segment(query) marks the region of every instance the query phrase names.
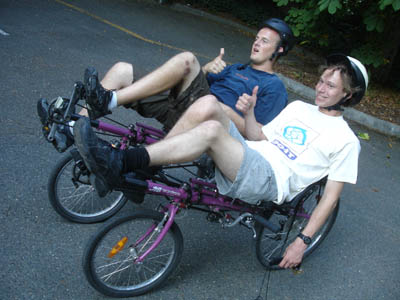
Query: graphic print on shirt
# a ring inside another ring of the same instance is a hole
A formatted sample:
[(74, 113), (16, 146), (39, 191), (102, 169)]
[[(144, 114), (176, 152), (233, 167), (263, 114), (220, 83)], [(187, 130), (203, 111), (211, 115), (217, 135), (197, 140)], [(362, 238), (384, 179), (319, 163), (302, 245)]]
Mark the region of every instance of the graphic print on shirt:
[(276, 146), (288, 159), (293, 160), (297, 159), (309, 146), (320, 134), (299, 120), (295, 119), (282, 124), (277, 130), (279, 131), (277, 133), (278, 137), (273, 140), (272, 144)]
[(244, 80), (249, 81), (249, 78), (239, 73), (235, 73), (236, 76)]

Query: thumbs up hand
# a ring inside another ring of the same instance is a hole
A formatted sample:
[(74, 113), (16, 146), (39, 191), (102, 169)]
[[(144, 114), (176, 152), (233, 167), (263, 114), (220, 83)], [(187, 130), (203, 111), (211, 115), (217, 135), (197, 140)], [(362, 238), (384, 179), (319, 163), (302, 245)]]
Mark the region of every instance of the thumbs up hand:
[(220, 55), (219, 53), (218, 58), (222, 60), (224, 55), (224, 48), (221, 48), (220, 51)]
[(236, 109), (243, 113), (245, 116), (250, 110), (251, 112), (254, 108), (256, 104), (257, 98), (257, 94), (259, 87), (260, 86), (256, 86), (253, 88), (252, 95), (249, 95), (245, 93), (241, 96), (239, 97), (237, 102), (236, 105)]
[(224, 48), (221, 48), (220, 51), (219, 55), (213, 60), (205, 65), (202, 69), (205, 74), (210, 73), (217, 74), (221, 72), (226, 66), (226, 64), (224, 60), (223, 61), (224, 52)]

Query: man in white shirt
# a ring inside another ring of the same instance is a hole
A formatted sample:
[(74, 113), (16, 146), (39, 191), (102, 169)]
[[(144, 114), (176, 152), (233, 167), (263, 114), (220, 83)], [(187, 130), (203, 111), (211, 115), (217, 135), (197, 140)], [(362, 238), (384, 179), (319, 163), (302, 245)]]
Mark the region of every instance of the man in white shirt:
[[(274, 120), (260, 129), (254, 115), (258, 86), (254, 87), (252, 94), (240, 97), (235, 107), (244, 114), (247, 142), (215, 100), (205, 98), (193, 104), (178, 122), (167, 138), (155, 144), (141, 148), (121, 150), (99, 144), (87, 118), (80, 119), (75, 125), (76, 145), (86, 164), (95, 176), (93, 184), (100, 196), (106, 195), (118, 182), (123, 174), (142, 167), (193, 161), (205, 152), (211, 157), (217, 166), (215, 178), (220, 193), (257, 205), (262, 201), (273, 201), (279, 204), (288, 201), (311, 184), (328, 175), (328, 180), (322, 197), (302, 233), (303, 237), (311, 238), (325, 222), (337, 204), (345, 182), (356, 183), (360, 146), (359, 141), (342, 117), (342, 106), (351, 106), (360, 102), (368, 85), (368, 76), (365, 68), (357, 59), (339, 54), (328, 56), (327, 62), (316, 88), (315, 106), (297, 100), (286, 107)], [(286, 248), (280, 267), (287, 268), (294, 267), (300, 264), (307, 246), (300, 236)], [(200, 111), (203, 115), (199, 118), (207, 121), (199, 123), (194, 122)]]

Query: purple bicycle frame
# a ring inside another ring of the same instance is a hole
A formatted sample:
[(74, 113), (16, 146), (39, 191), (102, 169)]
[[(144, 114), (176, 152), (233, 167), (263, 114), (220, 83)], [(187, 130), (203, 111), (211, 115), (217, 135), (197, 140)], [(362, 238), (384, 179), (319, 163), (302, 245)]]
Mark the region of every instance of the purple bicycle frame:
[[(198, 203), (204, 205), (215, 206), (218, 210), (222, 208), (230, 210), (245, 212), (254, 212), (258, 209), (252, 209), (249, 207), (234, 204), (231, 198), (218, 194), (216, 185), (197, 179), (191, 179), (191, 191), (192, 191), (189, 202), (194, 204)], [(151, 194), (173, 197), (173, 202), (168, 205), (168, 219), (160, 234), (150, 248), (145, 251), (141, 256), (136, 259), (136, 262), (142, 262), (149, 253), (160, 244), (163, 239), (174, 222), (174, 218), (183, 200), (187, 199), (190, 196), (184, 188), (177, 188), (168, 186), (164, 184), (160, 184), (147, 180), (148, 187), (147, 192)], [(138, 239), (134, 245), (137, 245), (145, 239), (157, 227), (153, 224), (143, 236)], [(210, 190), (203, 188), (198, 192), (196, 188), (197, 185), (208, 186), (214, 190)]]
[[(184, 200), (188, 201), (193, 204), (198, 204), (215, 207), (215, 210), (225, 209), (240, 212), (248, 212), (257, 214), (262, 209), (255, 207), (251, 207), (243, 204), (242, 200), (234, 199), (219, 194), (216, 185), (193, 177), (190, 181), (190, 198), (187, 191), (183, 187), (178, 188), (169, 186), (165, 184), (156, 183), (147, 179), (147, 193), (152, 194), (165, 196), (173, 198), (173, 202), (166, 207), (165, 211), (168, 215), (168, 219), (160, 234), (152, 245), (141, 256), (136, 259), (136, 263), (144, 260), (147, 255), (159, 245), (172, 225), (176, 214)], [(121, 149), (126, 149), (128, 146), (128, 141), (132, 140), (136, 143), (147, 144), (151, 144), (156, 142), (163, 138), (165, 134), (162, 130), (156, 129), (150, 126), (137, 122), (135, 127), (128, 129), (120, 127), (100, 121), (98, 121), (97, 128), (102, 131), (115, 134), (122, 137)], [(135, 246), (141, 243), (145, 238), (151, 234), (157, 225), (152, 225), (147, 232), (134, 243)], [(301, 212), (297, 212), (297, 216), (309, 219), (310, 216)]]
[(136, 124), (136, 130), (132, 130), (116, 126), (115, 125), (100, 121), (98, 121), (98, 126), (96, 127), (100, 130), (118, 135), (122, 137), (121, 149), (126, 149), (128, 141), (130, 138), (134, 137), (135, 143), (139, 143), (150, 144), (157, 142), (165, 136), (165, 133), (161, 130), (154, 128), (138, 122)]
[[(215, 207), (217, 212), (221, 209), (225, 209), (240, 212), (248, 212), (257, 214), (261, 209), (257, 207), (251, 207), (243, 204), (242, 200), (238, 200), (225, 196), (219, 194), (216, 185), (199, 179), (192, 178), (190, 181), (190, 194), (183, 188), (172, 187), (147, 180), (148, 187), (147, 192), (151, 194), (173, 197), (173, 202), (167, 206), (164, 212), (168, 214), (168, 219), (160, 234), (155, 241), (147, 251), (137, 258), (135, 262), (140, 262), (144, 260), (147, 255), (160, 244), (163, 239), (174, 222), (174, 218), (178, 210), (186, 205), (183, 201), (187, 201), (192, 204), (198, 204)], [(156, 227), (156, 225), (152, 225), (149, 229), (134, 245), (137, 245), (145, 239)], [(295, 214), (296, 216), (309, 219), (310, 215), (300, 211)]]

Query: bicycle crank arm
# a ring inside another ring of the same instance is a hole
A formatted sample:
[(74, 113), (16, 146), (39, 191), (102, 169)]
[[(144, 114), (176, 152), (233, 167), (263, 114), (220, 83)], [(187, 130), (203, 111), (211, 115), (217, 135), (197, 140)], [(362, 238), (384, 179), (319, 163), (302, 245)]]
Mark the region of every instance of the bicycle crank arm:
[(50, 131), (47, 137), (47, 139), (49, 142), (53, 142), (54, 141), (54, 137), (56, 132), (56, 128), (58, 127), (55, 126), (51, 126), (51, 127)]

